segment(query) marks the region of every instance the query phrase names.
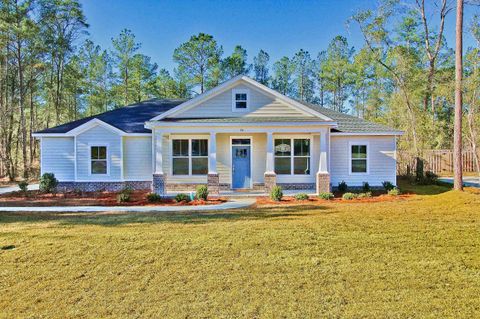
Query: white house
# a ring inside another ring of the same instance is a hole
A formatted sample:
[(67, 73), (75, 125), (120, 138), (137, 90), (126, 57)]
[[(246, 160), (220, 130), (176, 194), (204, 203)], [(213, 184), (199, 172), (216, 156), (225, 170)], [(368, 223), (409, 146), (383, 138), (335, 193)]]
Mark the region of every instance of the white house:
[(350, 186), (362, 186), (363, 182), (379, 187), (384, 180), (396, 184), (396, 137), (403, 132), (312, 104), (289, 98), (245, 76), (238, 76), (190, 100), (153, 99), (34, 133), (41, 142), (41, 173), (54, 173), (63, 188), (91, 190), (106, 189), (117, 190), (127, 186), (153, 190), (161, 195), (169, 191), (191, 190), (199, 184), (207, 184), (212, 195), (223, 190), (240, 189), (270, 189), (275, 184), (287, 189), (314, 189), (318, 192), (326, 192), (343, 180)]

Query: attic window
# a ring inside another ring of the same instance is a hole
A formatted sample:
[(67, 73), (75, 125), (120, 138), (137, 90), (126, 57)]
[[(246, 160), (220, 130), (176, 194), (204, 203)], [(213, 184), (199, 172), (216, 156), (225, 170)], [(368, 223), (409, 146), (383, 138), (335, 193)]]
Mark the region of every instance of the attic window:
[(232, 90), (232, 111), (236, 112), (240, 112), (247, 111), (249, 108), (249, 94), (248, 90), (245, 90), (236, 89)]

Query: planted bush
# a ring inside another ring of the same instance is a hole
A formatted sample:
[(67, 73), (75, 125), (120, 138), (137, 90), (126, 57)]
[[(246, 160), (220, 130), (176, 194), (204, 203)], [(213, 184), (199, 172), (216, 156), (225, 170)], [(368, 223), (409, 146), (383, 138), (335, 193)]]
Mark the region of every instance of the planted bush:
[(180, 193), (178, 194), (174, 197), (174, 200), (177, 202), (188, 202), (186, 203), (190, 202), (190, 196), (188, 194), (182, 193)]
[(358, 193), (357, 198), (370, 198), (372, 197), (372, 193), (370, 192), (364, 192), (359, 194)]
[(382, 184), (384, 188), (387, 192), (393, 189), (394, 188), (396, 187), (392, 184), (392, 183), (388, 181), (384, 181), (383, 183), (382, 181)]
[(206, 201), (208, 197), (209, 192), (208, 191), (208, 187), (205, 185), (201, 185), (196, 187), (196, 193), (195, 195), (196, 199), (204, 200)]
[(371, 190), (370, 186), (368, 182), (363, 182), (363, 184), (362, 189), (364, 193), (370, 192)]
[(348, 191), (348, 186), (346, 182), (344, 181), (343, 181), (338, 184), (338, 191), (342, 193), (344, 193)]
[(344, 193), (342, 197), (345, 200), (352, 200), (357, 198), (358, 196), (357, 194), (349, 192), (345, 193)]
[(41, 176), (40, 181), (39, 188), (41, 192), (46, 193), (53, 193), (55, 192), (58, 185), (58, 181), (53, 173), (45, 173)]
[(162, 197), (159, 195), (155, 193), (148, 193), (146, 196), (147, 201), (152, 203), (159, 202), (162, 200)]
[(298, 201), (304, 201), (309, 199), (309, 196), (305, 193), (300, 193), (295, 195), (295, 199)]
[(26, 181), (20, 181), (18, 184), (18, 186), (20, 189), (24, 194), (25, 195), (27, 194), (28, 188), (29, 183)]
[(117, 203), (121, 203), (128, 202), (130, 201), (131, 197), (129, 193), (122, 193), (124, 192), (117, 194)]
[(279, 201), (281, 200), (283, 196), (283, 192), (281, 187), (279, 186), (274, 186), (271, 191), (270, 194), (270, 198), (275, 201)]
[(401, 194), (400, 190), (396, 187), (394, 187), (394, 188), (389, 191), (388, 190), (388, 195), (393, 196), (399, 196)]
[(319, 193), (318, 197), (321, 199), (326, 200), (330, 200), (334, 198), (334, 194), (329, 192), (325, 192), (323, 193)]
[(436, 183), (438, 179), (438, 175), (437, 175), (431, 171), (427, 171), (426, 173), (425, 171), (425, 176), (424, 183), (430, 185), (430, 184), (434, 184)]

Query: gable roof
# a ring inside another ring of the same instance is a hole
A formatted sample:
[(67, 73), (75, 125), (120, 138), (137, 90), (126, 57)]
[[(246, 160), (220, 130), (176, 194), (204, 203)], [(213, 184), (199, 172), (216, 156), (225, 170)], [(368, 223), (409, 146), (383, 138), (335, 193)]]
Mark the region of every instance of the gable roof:
[(175, 117), (176, 114), (182, 113), (198, 105), (203, 102), (216, 96), (228, 90), (241, 83), (246, 83), (263, 92), (276, 98), (291, 107), (307, 115), (312, 115), (325, 121), (332, 121), (329, 117), (311, 108), (307, 107), (303, 104), (276, 91), (244, 75), (239, 75), (185, 102), (170, 110), (152, 118), (151, 121), (158, 121), (168, 117)]
[(54, 127), (35, 132), (35, 134), (58, 134), (67, 133), (95, 119), (99, 120), (116, 128), (126, 133), (148, 133), (152, 132), (144, 127), (146, 121), (160, 114), (169, 110), (186, 101), (185, 99), (152, 99), (150, 100), (144, 101), (96, 115), (71, 122)]

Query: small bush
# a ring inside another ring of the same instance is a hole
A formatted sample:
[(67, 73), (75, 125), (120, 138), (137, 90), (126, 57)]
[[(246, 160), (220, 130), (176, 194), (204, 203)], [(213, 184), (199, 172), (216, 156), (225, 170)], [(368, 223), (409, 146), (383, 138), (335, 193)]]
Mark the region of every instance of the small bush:
[(396, 187), (394, 187), (394, 188), (388, 191), (388, 195), (393, 196), (399, 196), (401, 194), (400, 190)]
[(393, 189), (394, 188), (396, 187), (392, 184), (392, 183), (388, 181), (384, 181), (383, 183), (382, 181), (382, 184), (384, 188), (387, 192)]
[(270, 198), (275, 201), (279, 201), (281, 200), (283, 196), (283, 192), (281, 187), (279, 186), (274, 186), (271, 191), (270, 194)]
[(309, 199), (309, 196), (305, 193), (300, 193), (295, 195), (295, 199), (298, 201), (304, 201)]
[(29, 183), (26, 181), (20, 181), (18, 184), (18, 186), (20, 189), (24, 194), (25, 195), (27, 194), (28, 188)]
[(321, 199), (326, 200), (330, 200), (334, 198), (334, 194), (333, 194), (329, 192), (325, 192), (323, 193), (319, 193), (318, 197)]
[(371, 190), (370, 186), (368, 182), (363, 182), (363, 184), (362, 189), (364, 193), (370, 192)]
[(131, 198), (129, 193), (124, 193), (122, 192), (117, 195), (117, 203), (120, 203), (129, 202)]
[(52, 193), (56, 192), (56, 188), (58, 185), (58, 181), (53, 173), (45, 173), (41, 176), (40, 181), (40, 183), (39, 188), (41, 192), (46, 193)]
[(372, 193), (370, 192), (364, 192), (359, 194), (358, 193), (357, 198), (370, 198), (372, 197)]
[(198, 199), (203, 200), (207, 200), (209, 192), (208, 191), (208, 187), (205, 185), (201, 185), (196, 187), (196, 191), (195, 198)]
[(425, 174), (424, 182), (429, 185), (434, 184), (436, 183), (438, 179), (438, 175), (437, 175), (431, 171), (426, 171)]
[(151, 203), (160, 202), (162, 199), (163, 198), (159, 195), (155, 193), (148, 193), (146, 196), (147, 201)]
[(342, 193), (344, 193), (348, 191), (348, 186), (346, 182), (344, 181), (343, 181), (338, 184), (338, 191)]
[(190, 203), (190, 196), (188, 194), (182, 193), (177, 194), (174, 198), (174, 200), (177, 202), (181, 202), (183, 201), (188, 203), (189, 201)]
[(348, 193), (343, 194), (342, 198), (345, 200), (352, 200), (357, 198), (358, 196), (357, 194), (348, 192)]

